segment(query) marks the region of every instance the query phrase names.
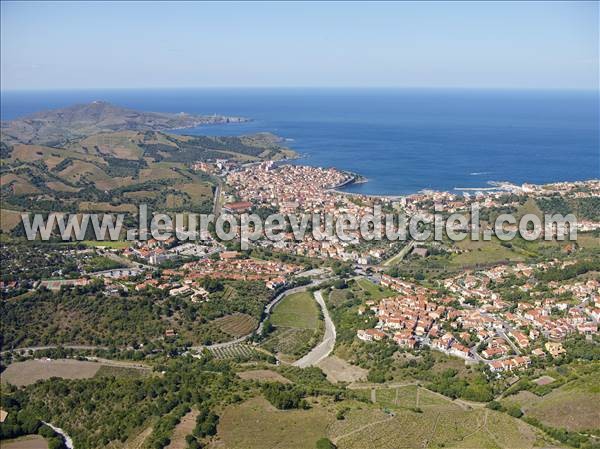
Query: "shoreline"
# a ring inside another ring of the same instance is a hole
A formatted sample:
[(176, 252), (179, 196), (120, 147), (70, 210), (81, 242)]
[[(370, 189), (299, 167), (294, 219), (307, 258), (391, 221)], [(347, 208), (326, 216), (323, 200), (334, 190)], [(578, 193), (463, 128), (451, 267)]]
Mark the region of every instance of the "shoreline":
[(327, 189), (327, 191), (337, 193), (342, 195), (372, 198), (391, 199), (399, 199), (417, 195), (439, 193), (445, 193), (455, 195), (472, 195), (478, 193), (488, 194), (491, 193), (524, 193), (523, 185), (526, 185), (535, 188), (542, 188), (546, 186), (569, 183), (569, 184), (578, 183), (600, 182), (600, 178), (592, 178), (577, 180), (563, 180), (540, 184), (525, 182), (520, 185), (507, 181), (488, 181), (488, 187), (454, 187), (450, 190), (422, 189), (416, 192), (400, 194), (387, 194), (367, 193), (351, 192), (340, 189), (355, 184), (361, 184), (369, 182), (368, 178), (358, 174), (343, 170), (339, 170), (352, 176), (352, 178), (340, 184)]

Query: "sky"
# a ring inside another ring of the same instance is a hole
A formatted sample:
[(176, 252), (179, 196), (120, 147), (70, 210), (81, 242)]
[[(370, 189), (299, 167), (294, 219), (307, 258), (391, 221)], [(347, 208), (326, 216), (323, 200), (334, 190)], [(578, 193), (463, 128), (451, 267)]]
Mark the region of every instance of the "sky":
[(351, 87), (571, 88), (599, 89), (599, 2), (593, 2), (348, 2), (255, 2), (182, 3), (140, 2), (44, 2), (40, 3), (1, 1), (1, 89), (123, 88), (244, 86), (251, 87)]

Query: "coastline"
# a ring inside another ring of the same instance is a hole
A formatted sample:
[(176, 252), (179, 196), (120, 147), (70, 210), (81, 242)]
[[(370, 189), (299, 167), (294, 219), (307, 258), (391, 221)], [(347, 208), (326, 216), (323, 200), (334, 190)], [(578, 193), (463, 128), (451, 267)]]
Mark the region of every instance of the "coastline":
[(538, 189), (547, 186), (566, 183), (579, 183), (600, 182), (600, 178), (592, 178), (580, 180), (561, 180), (543, 184), (523, 183), (520, 185), (507, 181), (488, 181), (488, 187), (455, 187), (451, 190), (441, 190), (423, 189), (416, 192), (403, 194), (372, 194), (344, 191), (343, 188), (355, 184), (367, 183), (369, 180), (365, 177), (359, 174), (344, 170), (339, 170), (351, 176), (350, 178), (342, 183), (327, 189), (327, 191), (347, 196), (362, 197), (392, 200), (406, 198), (413, 195), (443, 193), (455, 195), (473, 195), (479, 193), (485, 194), (502, 192), (507, 193), (519, 193), (525, 192), (524, 186), (528, 186), (528, 188)]

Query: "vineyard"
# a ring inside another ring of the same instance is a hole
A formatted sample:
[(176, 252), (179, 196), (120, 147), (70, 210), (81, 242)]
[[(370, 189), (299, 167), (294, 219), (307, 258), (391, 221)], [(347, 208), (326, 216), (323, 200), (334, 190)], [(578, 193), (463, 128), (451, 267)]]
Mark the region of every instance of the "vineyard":
[(311, 350), (319, 341), (323, 333), (323, 321), (320, 316), (318, 307), (311, 292), (302, 292), (286, 296), (275, 308), (271, 317), (271, 322), (275, 328), (263, 342), (261, 346), (271, 352), (276, 353), (286, 361), (300, 358)]
[(224, 316), (213, 321), (213, 323), (218, 329), (227, 334), (236, 338), (249, 334), (257, 328), (258, 322), (255, 318), (249, 315), (241, 313), (235, 313), (233, 314)]
[(223, 347), (209, 348), (210, 351), (215, 358), (220, 359), (246, 359), (261, 358), (265, 354), (249, 344), (240, 343)]
[(315, 330), (298, 328), (289, 328), (279, 327), (269, 335), (270, 336), (260, 345), (270, 352), (284, 354), (299, 358), (310, 350), (314, 345), (313, 343), (318, 335)]

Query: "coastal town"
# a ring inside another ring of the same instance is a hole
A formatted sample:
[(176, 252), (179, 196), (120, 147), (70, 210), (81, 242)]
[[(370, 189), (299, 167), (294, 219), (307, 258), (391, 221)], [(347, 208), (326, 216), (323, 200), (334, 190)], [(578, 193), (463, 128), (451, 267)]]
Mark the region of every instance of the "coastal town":
[[(366, 341), (390, 339), (400, 346), (411, 349), (426, 346), (472, 363), (484, 362), (492, 372), (512, 371), (529, 367), (532, 357), (559, 356), (566, 351), (560, 342), (571, 334), (577, 333), (590, 338), (597, 334), (600, 315), (600, 282), (594, 279), (586, 282), (564, 283), (550, 282), (544, 292), (535, 292), (532, 302), (521, 302), (515, 305), (504, 300), (489, 287), (490, 283), (500, 283), (511, 277), (527, 281), (518, 287), (523, 291), (533, 290), (540, 282), (533, 277), (534, 272), (550, 268), (555, 264), (538, 264), (531, 266), (519, 264), (513, 267), (498, 266), (485, 271), (469, 272), (444, 280), (440, 286), (446, 294), (385, 275), (381, 278), (381, 284), (397, 292), (398, 296), (383, 299), (378, 303), (370, 302), (368, 311), (378, 318), (376, 328), (357, 330), (357, 338)], [(368, 310), (361, 308), (358, 314), (364, 314)]]
[(285, 2), (1, 0), (0, 227), (0, 449), (600, 449), (600, 117), (598, 0), (489, 2), (350, 1)]

